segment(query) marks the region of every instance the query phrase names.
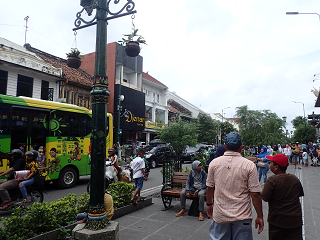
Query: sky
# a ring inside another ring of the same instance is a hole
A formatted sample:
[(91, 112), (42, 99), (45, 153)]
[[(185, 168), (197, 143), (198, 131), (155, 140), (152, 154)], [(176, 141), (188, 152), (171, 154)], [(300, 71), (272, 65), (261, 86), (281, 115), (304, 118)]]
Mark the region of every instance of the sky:
[[(135, 27), (146, 40), (148, 45), (144, 45), (140, 53), (143, 58), (143, 70), (167, 86), (173, 92), (208, 113), (225, 113), (225, 117), (229, 118), (235, 115), (237, 107), (247, 105), (250, 110), (269, 110), (276, 113), (280, 118), (287, 116), (287, 129), (292, 130), (291, 122), (295, 117), (304, 115), (303, 104), (305, 109), (305, 114), (320, 113), (320, 109), (314, 107), (316, 98), (310, 90), (314, 88), (319, 89), (320, 83), (320, 17), (316, 14), (286, 15), (286, 12), (313, 13), (320, 13), (320, 1), (316, 0), (204, 0), (164, 0), (160, 1), (148, 0), (133, 0), (137, 12), (132, 22), (131, 15), (108, 21), (108, 42), (120, 41), (123, 35), (131, 32), (133, 22)], [(81, 11), (80, 1), (72, 0), (16, 0), (2, 2), (0, 10), (0, 36), (21, 45), (25, 44), (25, 17), (29, 15), (26, 42), (41, 50), (63, 58), (72, 47), (76, 47), (84, 54), (95, 52), (96, 27), (92, 26), (77, 31), (76, 39), (73, 30), (77, 12)], [(111, 0), (112, 11), (120, 10), (127, 0), (120, 0), (117, 5)], [(86, 20), (90, 20), (90, 16), (84, 15)]]

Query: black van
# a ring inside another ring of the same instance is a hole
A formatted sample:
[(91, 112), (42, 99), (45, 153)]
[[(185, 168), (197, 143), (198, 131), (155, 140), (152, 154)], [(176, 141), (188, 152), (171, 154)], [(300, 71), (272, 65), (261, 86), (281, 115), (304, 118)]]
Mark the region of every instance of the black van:
[(145, 157), (150, 167), (154, 168), (158, 166), (159, 164), (163, 164), (163, 160), (170, 159), (174, 157), (174, 154), (172, 148), (168, 146), (163, 146), (156, 146), (146, 153)]

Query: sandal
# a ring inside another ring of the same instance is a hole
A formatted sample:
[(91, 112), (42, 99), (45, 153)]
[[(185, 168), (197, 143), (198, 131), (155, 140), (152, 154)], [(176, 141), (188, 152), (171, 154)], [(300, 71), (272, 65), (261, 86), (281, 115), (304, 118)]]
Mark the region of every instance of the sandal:
[(133, 205), (137, 205), (137, 202), (134, 200), (130, 200), (130, 201)]
[(186, 213), (184, 209), (182, 210), (174, 216), (178, 217), (186, 215)]
[(141, 200), (137, 200), (137, 202), (143, 202), (145, 200), (143, 199), (139, 199)]
[(6, 210), (12, 206), (13, 206), (13, 202), (9, 202), (11, 203), (6, 204), (1, 207), (0, 206), (0, 210)]

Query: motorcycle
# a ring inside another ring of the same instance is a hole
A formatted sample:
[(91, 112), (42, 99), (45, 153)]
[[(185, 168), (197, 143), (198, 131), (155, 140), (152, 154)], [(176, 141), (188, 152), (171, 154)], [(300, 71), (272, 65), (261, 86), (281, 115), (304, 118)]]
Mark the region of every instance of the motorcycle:
[[(24, 204), (24, 206), (29, 206), (33, 205), (34, 202), (42, 203), (44, 198), (42, 190), (41, 192), (32, 185), (26, 187), (27, 192), (29, 197), (31, 201)], [(21, 203), (23, 199), (22, 194), (19, 188), (17, 188), (15, 189), (9, 190), (9, 195), (13, 203), (8, 208), (3, 210), (3, 211), (7, 211), (14, 210), (14, 208), (21, 206)], [(2, 201), (0, 197), (0, 204), (2, 204)]]

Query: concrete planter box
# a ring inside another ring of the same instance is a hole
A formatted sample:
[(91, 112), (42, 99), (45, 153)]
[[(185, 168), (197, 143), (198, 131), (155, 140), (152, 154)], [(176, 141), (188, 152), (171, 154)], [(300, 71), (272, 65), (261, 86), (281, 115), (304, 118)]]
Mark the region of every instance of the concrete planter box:
[(148, 206), (152, 205), (152, 198), (145, 198), (144, 201), (140, 202), (137, 202), (137, 205), (130, 204), (130, 205), (119, 208), (114, 211), (114, 216), (113, 214), (112, 220), (116, 219), (123, 216), (138, 210)]
[[(121, 217), (125, 215), (133, 212), (148, 206), (152, 205), (152, 198), (147, 198), (143, 200), (145, 201), (139, 202), (138, 201), (137, 205), (130, 204), (130, 205), (119, 208), (114, 211), (114, 214), (112, 220)], [(57, 240), (60, 233), (60, 229), (56, 229), (51, 231), (34, 237), (27, 240)], [(71, 231), (78, 225), (75, 223), (64, 227), (65, 229), (69, 229), (71, 230), (70, 233), (71, 235)]]

